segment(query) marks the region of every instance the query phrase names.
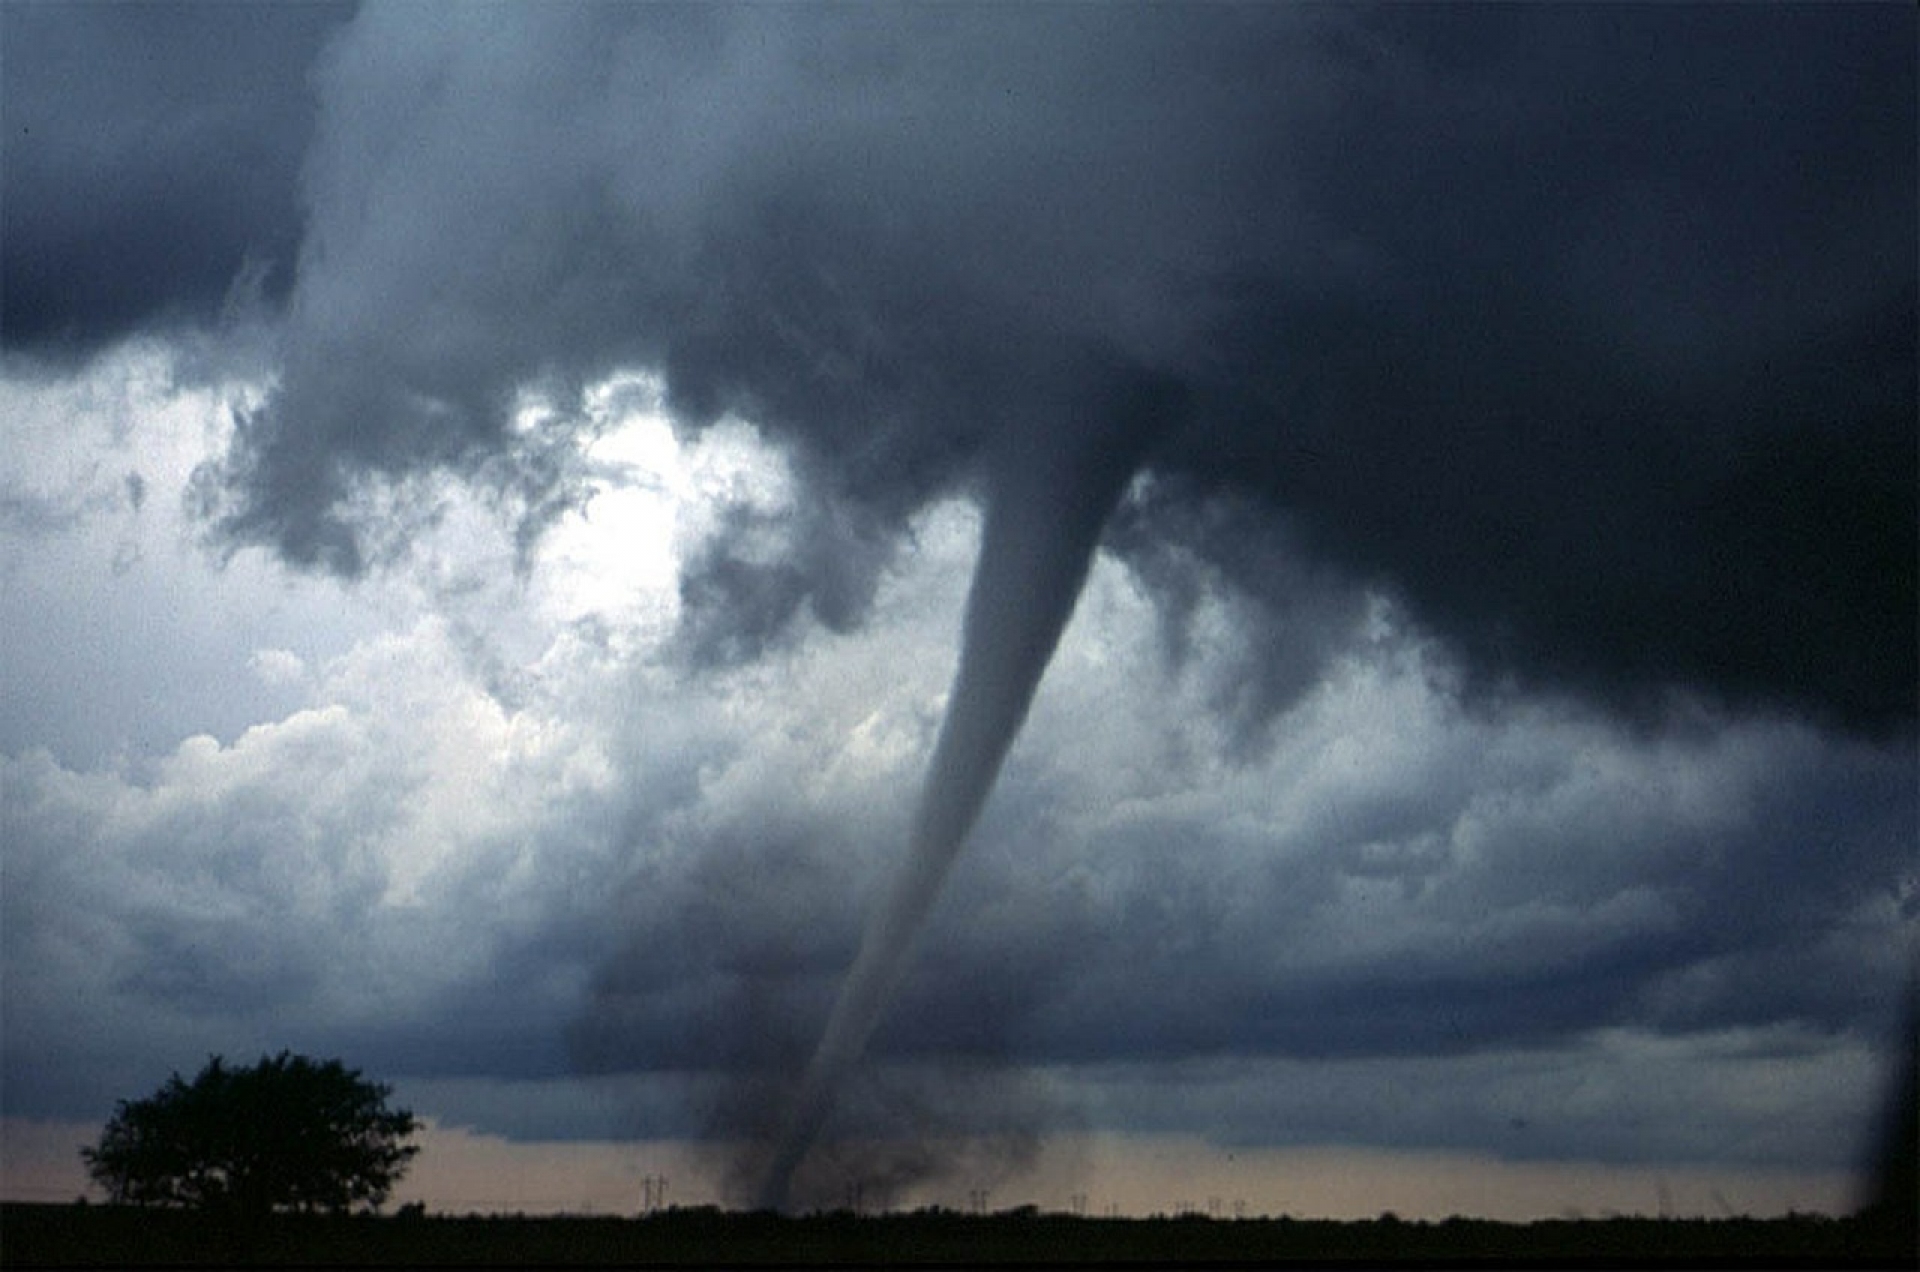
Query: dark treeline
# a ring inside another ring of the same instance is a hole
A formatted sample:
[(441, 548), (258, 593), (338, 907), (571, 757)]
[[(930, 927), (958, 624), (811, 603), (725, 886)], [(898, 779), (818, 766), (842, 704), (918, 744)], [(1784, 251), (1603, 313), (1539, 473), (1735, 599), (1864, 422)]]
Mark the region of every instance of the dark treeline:
[(1664, 1267), (1914, 1267), (1915, 1233), (1859, 1220), (1797, 1215), (1779, 1218), (1551, 1220), (1522, 1224), (1475, 1220), (1407, 1221), (1388, 1216), (1361, 1222), (1285, 1219), (1093, 1219), (1025, 1210), (980, 1216), (940, 1210), (873, 1216), (838, 1213), (796, 1218), (704, 1208), (676, 1209), (643, 1218), (274, 1215), (242, 1226), (221, 1225), (193, 1212), (124, 1206), (0, 1204), (0, 1263), (10, 1267), (182, 1265), (377, 1266), (781, 1265), (1036, 1264), (1261, 1265), (1326, 1262)]

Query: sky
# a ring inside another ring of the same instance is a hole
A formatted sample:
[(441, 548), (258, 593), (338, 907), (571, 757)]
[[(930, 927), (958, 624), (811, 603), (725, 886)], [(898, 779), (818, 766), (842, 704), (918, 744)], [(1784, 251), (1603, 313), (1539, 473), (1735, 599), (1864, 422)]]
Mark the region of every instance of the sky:
[(172, 1072), (288, 1048), (356, 1066), (430, 1123), (408, 1196), (451, 1209), (633, 1209), (659, 1173), (677, 1201), (788, 1205), (968, 1203), (1368, 1215), (1846, 1210), (1878, 1139), (1920, 943), (1920, 784), (1916, 784), (1916, 21), (1912, 6), (67, 5), (0, 7), (0, 956), (0, 1193), (58, 1200), (84, 1186), (74, 1148)]

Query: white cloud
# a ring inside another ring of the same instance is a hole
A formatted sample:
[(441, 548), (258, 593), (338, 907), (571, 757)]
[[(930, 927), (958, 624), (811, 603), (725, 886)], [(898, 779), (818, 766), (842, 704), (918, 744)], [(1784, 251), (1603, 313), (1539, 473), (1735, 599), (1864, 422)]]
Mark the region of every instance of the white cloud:
[(261, 649), (255, 651), (248, 660), (248, 667), (262, 682), (273, 686), (302, 684), (307, 677), (307, 666), (299, 655), (284, 649)]

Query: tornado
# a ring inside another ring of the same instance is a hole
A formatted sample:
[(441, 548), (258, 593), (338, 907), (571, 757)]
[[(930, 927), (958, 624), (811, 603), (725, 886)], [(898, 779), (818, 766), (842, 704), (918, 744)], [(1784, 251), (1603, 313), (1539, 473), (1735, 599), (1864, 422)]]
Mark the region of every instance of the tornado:
[(784, 1210), (792, 1178), (832, 1109), (837, 1090), (860, 1057), (908, 967), (915, 941), (984, 805), (1080, 594), (1105, 522), (1145, 450), (1177, 410), (1178, 389), (1160, 378), (1134, 375), (1095, 397), (1101, 409), (1067, 427), (1008, 430), (988, 457), (989, 478), (982, 540), (965, 608), (958, 665), (941, 728), (927, 768), (904, 859), (870, 921), (774, 1146), (755, 1201), (759, 1209)]

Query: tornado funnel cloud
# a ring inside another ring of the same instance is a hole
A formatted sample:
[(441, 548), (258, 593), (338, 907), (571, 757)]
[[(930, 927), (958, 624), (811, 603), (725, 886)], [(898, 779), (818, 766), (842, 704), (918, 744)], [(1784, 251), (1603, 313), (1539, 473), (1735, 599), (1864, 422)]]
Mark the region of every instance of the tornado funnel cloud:
[(905, 858), (867, 928), (769, 1160), (756, 1201), (764, 1209), (784, 1209), (793, 1175), (829, 1114), (837, 1088), (858, 1059), (906, 969), (914, 942), (988, 796), (1079, 595), (1102, 529), (1145, 445), (1170, 411), (1165, 388), (1134, 383), (1094, 428), (1007, 434), (994, 454), (981, 546), (966, 606), (959, 663), (942, 726), (927, 770)]

